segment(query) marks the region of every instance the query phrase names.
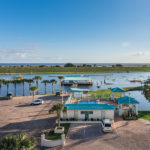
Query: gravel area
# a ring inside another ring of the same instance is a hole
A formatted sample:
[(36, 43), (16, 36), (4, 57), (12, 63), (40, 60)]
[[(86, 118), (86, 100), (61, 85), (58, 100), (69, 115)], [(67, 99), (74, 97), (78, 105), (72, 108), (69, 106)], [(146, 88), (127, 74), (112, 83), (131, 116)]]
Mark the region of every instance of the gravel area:
[(150, 121), (140, 119), (136, 121), (124, 121), (120, 120), (114, 123), (114, 126), (113, 133), (103, 133), (102, 129), (100, 124), (72, 124), (70, 129), (66, 143), (66, 144), (63, 149), (66, 150), (81, 150), (85, 149), (88, 150), (119, 150), (150, 150)]
[(40, 138), (41, 132), (45, 132), (45, 131), (50, 129), (53, 125), (56, 119), (56, 114), (49, 114), (48, 111), (53, 105), (59, 102), (61, 102), (61, 97), (49, 96), (40, 95), (35, 97), (36, 98), (40, 98), (44, 99), (44, 104), (41, 105), (31, 106), (30, 103), (32, 100), (32, 96), (16, 97), (15, 97), (11, 100), (0, 100), (0, 138), (5, 135), (8, 134), (16, 134), (21, 132), (25, 132), (26, 133), (30, 136), (32, 136), (36, 138), (38, 146), (39, 149), (43, 149), (45, 148), (40, 148), (39, 143), (40, 145)]

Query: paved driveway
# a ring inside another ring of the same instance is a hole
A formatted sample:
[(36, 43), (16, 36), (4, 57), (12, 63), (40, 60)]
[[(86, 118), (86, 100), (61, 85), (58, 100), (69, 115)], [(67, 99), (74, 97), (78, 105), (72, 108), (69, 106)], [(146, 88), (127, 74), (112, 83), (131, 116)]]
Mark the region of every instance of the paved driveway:
[(119, 121), (115, 122), (114, 126), (115, 128), (113, 132), (114, 133), (102, 133), (101, 128), (100, 124), (72, 124), (68, 135), (68, 138), (64, 147), (64, 150), (150, 150), (150, 121), (142, 120), (141, 119), (137, 121)]

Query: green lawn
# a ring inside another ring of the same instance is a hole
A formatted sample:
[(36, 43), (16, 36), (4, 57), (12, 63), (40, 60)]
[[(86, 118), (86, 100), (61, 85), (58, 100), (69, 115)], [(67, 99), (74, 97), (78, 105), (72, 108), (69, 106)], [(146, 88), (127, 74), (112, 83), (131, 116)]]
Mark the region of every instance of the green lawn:
[[(50, 140), (54, 140), (61, 139), (61, 134), (57, 133), (54, 133), (54, 128), (58, 125), (56, 124), (50, 131), (48, 136), (47, 139)], [(64, 123), (66, 124), (61, 124), (62, 127), (63, 125), (64, 129), (65, 127), (64, 134), (67, 135), (70, 125), (69, 123)]]
[(150, 66), (144, 67), (140, 66), (134, 67), (102, 67), (65, 67), (47, 66), (42, 66), (44, 67), (38, 66), (0, 66), (0, 74), (38, 74), (55, 73), (101, 73), (110, 72), (108, 73), (115, 72), (150, 72)]
[[(109, 89), (101, 89), (103, 90), (91, 91), (88, 93), (91, 94), (91, 98), (95, 98), (95, 93), (97, 98), (98, 97), (100, 96), (101, 98), (104, 93), (104, 98), (109, 98), (111, 93), (111, 90)], [(120, 97), (121, 97), (121, 93), (115, 92), (117, 93), (114, 93), (115, 98)]]
[(143, 119), (148, 120), (150, 121), (150, 111), (139, 111), (139, 118)]
[(140, 86), (136, 86), (138, 87), (128, 87), (122, 88), (126, 91), (133, 91), (142, 90), (144, 88)]

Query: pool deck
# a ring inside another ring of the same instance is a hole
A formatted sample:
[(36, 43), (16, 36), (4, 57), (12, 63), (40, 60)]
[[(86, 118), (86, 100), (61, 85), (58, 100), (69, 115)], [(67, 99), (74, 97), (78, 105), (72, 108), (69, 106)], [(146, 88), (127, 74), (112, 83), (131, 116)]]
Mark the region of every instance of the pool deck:
[(72, 99), (70, 104), (78, 104), (79, 101), (91, 101), (89, 100), (94, 101), (98, 101), (98, 104), (111, 104), (115, 106), (117, 105), (117, 103), (111, 100), (107, 99), (100, 99), (102, 100), (96, 99), (91, 99), (87, 98), (89, 99)]

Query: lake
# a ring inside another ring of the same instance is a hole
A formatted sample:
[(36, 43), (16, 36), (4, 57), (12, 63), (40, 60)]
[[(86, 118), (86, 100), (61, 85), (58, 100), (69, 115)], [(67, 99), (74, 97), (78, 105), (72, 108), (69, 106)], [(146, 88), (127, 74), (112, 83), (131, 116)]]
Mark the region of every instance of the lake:
[[(91, 77), (93, 81), (93, 85), (91, 86), (79, 86), (79, 88), (86, 88), (92, 90), (98, 90), (97, 85), (99, 85), (102, 87), (99, 89), (104, 89), (116, 87), (130, 87), (141, 86), (141, 83), (138, 82), (134, 83), (129, 81), (132, 80), (143, 80), (141, 81), (148, 79), (150, 75), (150, 72), (137, 72), (132, 73), (95, 73), (91, 74), (90, 72), (90, 76)], [(142, 94), (143, 93), (136, 91), (138, 92), (131, 92), (132, 94), (131, 96), (136, 98), (140, 102), (139, 109), (142, 110), (150, 110), (150, 102), (148, 102)], [(37, 75), (41, 76), (43, 80), (49, 80), (53, 79), (57, 80), (57, 84), (53, 87), (55, 87), (55, 91), (59, 90), (60, 84), (60, 83), (57, 77), (51, 77), (59, 74), (36, 74)], [(39, 81), (39, 87), (40, 89), (39, 94), (44, 94), (45, 89), (44, 84)], [(22, 86), (23, 85), (19, 84), (17, 86), (17, 95), (22, 95)], [(6, 85), (2, 85), (2, 89), (0, 93), (1, 96), (6, 96)], [(0, 75), (0, 78), (7, 78), (11, 80), (16, 75)], [(29, 86), (26, 82), (25, 85), (25, 95), (29, 95), (30, 94), (29, 90)], [(29, 78), (34, 78), (35, 74), (30, 74), (26, 74), (25, 73), (24, 78), (31, 79)], [(47, 84), (47, 93), (51, 93), (52, 91), (51, 84)], [(9, 88), (9, 92), (15, 93), (14, 92), (14, 85), (12, 84), (10, 84)], [(63, 87), (62, 86), (63, 92), (65, 92), (67, 91), (69, 87), (67, 86)], [(85, 74), (69, 74), (69, 76), (78, 75), (89, 75), (89, 74), (83, 73)], [(104, 84), (104, 80), (107, 81), (105, 82), (110, 84), (108, 85)], [(32, 85), (36, 85), (35, 83)], [(65, 74), (60, 74), (63, 75)]]

